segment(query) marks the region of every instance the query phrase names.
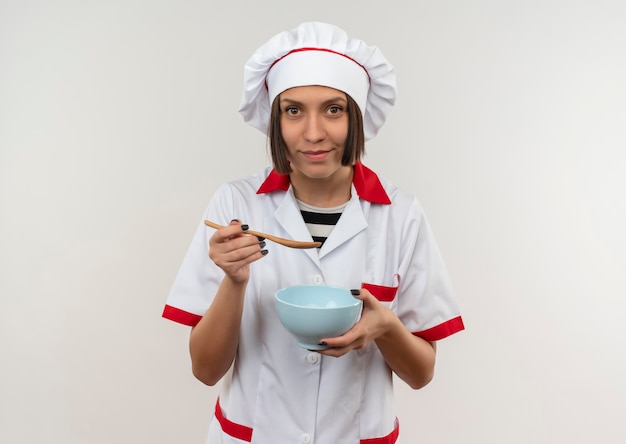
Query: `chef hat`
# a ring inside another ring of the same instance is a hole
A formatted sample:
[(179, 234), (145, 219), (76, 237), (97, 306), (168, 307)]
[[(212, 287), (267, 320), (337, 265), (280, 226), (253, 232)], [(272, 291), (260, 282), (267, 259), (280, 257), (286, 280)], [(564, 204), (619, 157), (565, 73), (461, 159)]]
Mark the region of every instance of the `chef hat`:
[(369, 46), (360, 40), (349, 38), (343, 30), (333, 25), (316, 22), (307, 22), (294, 29), (277, 34), (258, 49), (247, 62), (244, 69), (244, 90), (239, 111), (246, 122), (267, 134), (269, 122), (271, 105), (276, 96), (287, 89), (298, 86), (317, 85), (326, 86), (343, 91), (355, 100), (363, 116), (364, 134), (366, 140), (373, 138), (377, 133), (384, 122), (395, 101), (395, 76), (392, 65), (388, 62), (377, 47)]

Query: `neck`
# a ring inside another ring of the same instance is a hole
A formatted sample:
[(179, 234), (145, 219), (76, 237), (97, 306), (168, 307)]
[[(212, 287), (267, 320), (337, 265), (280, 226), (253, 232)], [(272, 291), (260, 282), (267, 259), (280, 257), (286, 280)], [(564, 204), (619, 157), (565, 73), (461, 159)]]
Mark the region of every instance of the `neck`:
[(322, 208), (338, 206), (346, 202), (350, 199), (352, 182), (354, 172), (352, 166), (344, 166), (328, 177), (322, 178), (313, 178), (294, 172), (290, 173), (290, 180), (296, 198), (305, 203)]

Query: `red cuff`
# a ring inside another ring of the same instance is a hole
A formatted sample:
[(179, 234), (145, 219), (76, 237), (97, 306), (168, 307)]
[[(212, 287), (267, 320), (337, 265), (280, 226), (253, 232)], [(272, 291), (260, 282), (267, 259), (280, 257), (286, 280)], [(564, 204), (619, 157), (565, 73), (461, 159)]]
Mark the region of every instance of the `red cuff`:
[(177, 308), (169, 305), (165, 305), (162, 315), (164, 318), (186, 325), (193, 327), (202, 319), (202, 316), (197, 315)]
[(445, 338), (451, 335), (460, 331), (464, 330), (464, 324), (461, 316), (459, 316), (431, 328), (418, 332), (413, 332), (414, 335), (419, 337), (428, 341), (437, 341)]

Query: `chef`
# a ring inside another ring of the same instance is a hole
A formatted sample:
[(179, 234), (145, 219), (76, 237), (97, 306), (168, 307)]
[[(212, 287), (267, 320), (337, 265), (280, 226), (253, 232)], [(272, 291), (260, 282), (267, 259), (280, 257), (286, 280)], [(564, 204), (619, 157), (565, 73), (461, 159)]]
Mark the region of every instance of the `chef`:
[[(395, 101), (395, 72), (378, 48), (347, 36), (343, 30), (330, 24), (310, 22), (272, 37), (251, 56), (244, 69), (244, 88), (240, 110), (245, 121), (268, 135), (273, 166), (253, 175), (223, 184), (213, 195), (202, 218), (225, 226), (217, 230), (200, 223), (170, 291), (162, 316), (192, 327), (189, 343), (193, 374), (207, 385), (221, 384), (209, 428), (208, 444), (258, 443), (385, 444), (400, 443), (400, 420), (394, 411), (392, 378), (394, 374), (416, 390), (426, 385), (433, 377), (437, 341), (465, 328), (445, 266), (419, 201), (362, 164), (365, 141), (377, 135)], [(326, 284), (348, 288), (364, 303), (360, 319), (350, 331), (338, 337), (321, 339), (327, 350), (312, 351), (299, 347), (278, 320), (273, 296), (278, 289), (298, 284)], [(315, 249), (290, 249), (246, 233), (252, 229), (295, 240), (319, 240), (322, 246)]]

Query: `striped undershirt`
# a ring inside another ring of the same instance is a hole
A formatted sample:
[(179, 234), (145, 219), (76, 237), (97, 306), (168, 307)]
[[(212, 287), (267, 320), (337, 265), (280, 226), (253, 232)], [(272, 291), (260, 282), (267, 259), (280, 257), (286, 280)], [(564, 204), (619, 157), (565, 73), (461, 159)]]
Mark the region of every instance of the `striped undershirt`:
[(314, 241), (324, 243), (337, 223), (347, 203), (334, 207), (324, 208), (313, 206), (296, 199), (304, 221)]

